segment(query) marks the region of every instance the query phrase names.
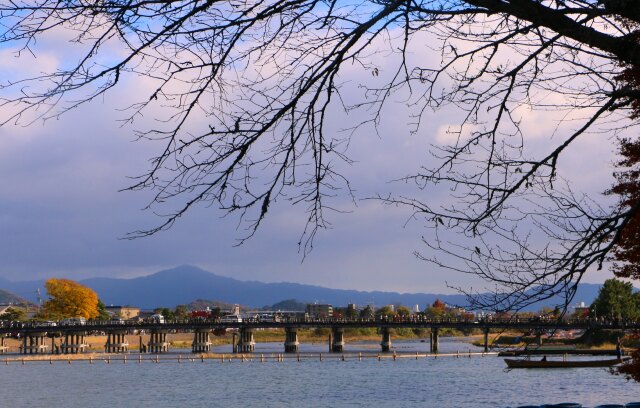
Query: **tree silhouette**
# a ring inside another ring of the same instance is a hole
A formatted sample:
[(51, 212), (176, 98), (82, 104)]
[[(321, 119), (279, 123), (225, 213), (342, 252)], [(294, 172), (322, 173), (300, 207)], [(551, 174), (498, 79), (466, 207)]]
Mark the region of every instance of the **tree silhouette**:
[[(356, 2), (331, 0), (179, 1), (39, 1), (0, 1), (1, 50), (23, 59), (42, 52), (42, 39), (63, 34), (72, 37), (67, 45), (76, 54), (49, 71), (2, 82), (0, 93), (3, 125), (55, 118), (134, 79), (144, 78), (149, 91), (128, 109), (130, 122), (157, 108), (158, 120), (154, 126), (137, 130), (138, 138), (158, 140), (164, 146), (130, 190), (150, 189), (156, 194), (148, 207), (167, 216), (154, 228), (132, 232), (132, 237), (146, 236), (168, 228), (195, 205), (214, 205), (224, 212), (237, 213), (247, 229), (242, 240), (251, 236), (277, 200), (305, 206), (308, 221), (299, 242), (303, 252), (310, 250), (318, 230), (328, 227), (325, 211), (334, 210), (331, 199), (341, 191), (354, 194), (347, 176), (338, 171), (339, 163), (350, 163), (347, 149), (351, 132), (376, 130), (385, 106), (402, 97), (412, 115), (412, 130), (419, 133), (427, 112), (451, 105), (464, 114), (458, 126), (449, 130), (453, 141), (432, 151), (438, 162), (402, 179), (416, 185), (414, 196), (379, 195), (384, 203), (407, 206), (433, 230), (424, 240), (429, 250), (417, 255), (440, 266), (477, 275), (491, 283), (492, 296), (468, 293), (478, 307), (514, 310), (561, 293), (569, 303), (582, 276), (591, 268), (601, 267), (640, 204), (637, 200), (624, 208), (603, 208), (565, 183), (559, 162), (577, 141), (593, 131), (614, 136), (637, 124), (639, 51), (636, 26), (640, 21), (640, 5), (629, 0), (372, 0)], [(563, 112), (566, 118), (542, 150), (529, 148), (527, 130), (520, 122), (529, 110)], [(327, 131), (327, 120), (338, 110), (362, 115), (340, 135)], [(455, 201), (437, 205), (422, 189), (450, 190)], [(343, 83), (346, 68), (358, 69), (362, 80), (359, 88)], [(457, 233), (455, 239), (446, 238), (443, 228)]]

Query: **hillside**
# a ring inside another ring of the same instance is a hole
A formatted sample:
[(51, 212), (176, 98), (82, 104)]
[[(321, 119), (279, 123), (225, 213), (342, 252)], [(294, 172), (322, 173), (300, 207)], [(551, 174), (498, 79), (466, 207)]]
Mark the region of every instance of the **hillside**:
[(12, 293), (8, 291), (1, 289), (0, 290), (0, 304), (23, 304), (28, 303), (27, 300)]
[[(391, 304), (401, 304), (411, 307), (417, 304), (422, 310), (427, 304), (431, 304), (438, 298), (450, 305), (465, 305), (465, 297), (458, 294), (449, 295), (443, 294), (405, 293), (333, 289), (317, 286), (292, 283), (267, 283), (252, 281), (242, 281), (217, 275), (192, 266), (180, 266), (150, 275), (131, 279), (97, 278), (82, 280), (81, 283), (94, 289), (106, 305), (132, 305), (148, 309), (159, 307), (174, 307), (179, 304), (188, 304), (198, 299), (214, 300), (217, 302), (231, 304), (235, 303), (257, 308), (295, 298), (298, 302), (307, 303), (317, 302), (343, 306), (349, 303), (360, 305), (372, 304), (376, 306)], [(43, 281), (15, 282), (0, 280), (0, 286), (35, 302), (36, 288), (43, 288)], [(588, 304), (592, 302), (601, 285), (589, 284), (581, 284), (573, 303), (583, 301)], [(530, 309), (537, 310), (544, 306), (554, 306), (558, 302), (551, 300)]]

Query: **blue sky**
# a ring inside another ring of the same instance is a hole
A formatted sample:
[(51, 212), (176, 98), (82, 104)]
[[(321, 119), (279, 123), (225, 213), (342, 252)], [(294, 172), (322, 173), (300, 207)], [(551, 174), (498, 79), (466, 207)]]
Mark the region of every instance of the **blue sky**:
[[(409, 185), (389, 182), (432, 162), (429, 146), (448, 142), (447, 128), (459, 122), (460, 113), (451, 108), (425, 113), (419, 132), (410, 133), (410, 114), (400, 95), (386, 107), (377, 134), (366, 128), (354, 134), (348, 153), (355, 163), (339, 167), (355, 189), (355, 204), (347, 194), (338, 195), (330, 203), (344, 212), (328, 215), (332, 226), (318, 235), (312, 252), (304, 259), (296, 246), (304, 227), (305, 214), (302, 207), (293, 207), (284, 201), (276, 203), (264, 224), (253, 238), (241, 246), (234, 246), (244, 233), (233, 216), (226, 217), (214, 208), (197, 207), (169, 230), (151, 237), (134, 240), (122, 240), (128, 232), (156, 225), (160, 221), (152, 212), (142, 210), (151, 198), (148, 192), (118, 192), (131, 184), (130, 177), (140, 175), (147, 169), (148, 161), (162, 145), (153, 142), (134, 141), (133, 131), (148, 124), (154, 112), (124, 127), (119, 120), (128, 116), (121, 109), (137, 101), (150, 85), (132, 75), (116, 90), (54, 120), (29, 124), (7, 124), (0, 129), (0, 276), (14, 280), (57, 276), (75, 279), (98, 276), (125, 277), (138, 276), (182, 264), (193, 264), (218, 274), (246, 280), (299, 282), (338, 288), (411, 292), (453, 292), (447, 286), (477, 286), (478, 282), (466, 275), (453, 274), (417, 259), (412, 252), (424, 250), (419, 237), (430, 233), (419, 220), (411, 220), (408, 210), (365, 199), (376, 194), (407, 192), (446, 206), (450, 197), (447, 192), (432, 190), (421, 192)], [(611, 177), (614, 145), (605, 135), (593, 134), (583, 138), (563, 160), (561, 170), (575, 188), (593, 193), (596, 198), (612, 181)], [(0, 49), (0, 76), (8, 78), (57, 66), (73, 55), (64, 41), (49, 37), (50, 43), (44, 42), (36, 58), (26, 55), (19, 59), (9, 57), (11, 49)], [(545, 149), (554, 136), (556, 112), (520, 112), (532, 149)], [(362, 120), (357, 112), (328, 118), (328, 130), (337, 134), (348, 124)], [(368, 74), (351, 65), (343, 73), (344, 82), (356, 83)], [(609, 276), (605, 271), (587, 276), (589, 282), (601, 282)], [(383, 78), (393, 64), (378, 56)], [(418, 58), (430, 59), (428, 53)]]

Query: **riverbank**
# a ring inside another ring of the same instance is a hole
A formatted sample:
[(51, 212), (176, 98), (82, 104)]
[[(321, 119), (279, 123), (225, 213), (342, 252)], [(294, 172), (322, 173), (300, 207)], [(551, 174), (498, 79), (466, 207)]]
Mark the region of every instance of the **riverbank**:
[[(572, 346), (578, 349), (599, 350), (608, 350), (615, 349), (619, 338), (624, 349), (635, 349), (640, 348), (640, 337), (627, 334), (621, 331), (603, 332), (591, 332), (587, 331), (582, 336), (575, 338), (555, 338), (543, 337), (543, 344), (547, 345)], [(530, 344), (536, 344), (537, 340), (535, 337), (525, 335), (521, 333), (512, 333), (507, 332), (490, 335), (489, 342), (490, 348), (523, 348)], [(483, 346), (483, 336), (469, 336), (473, 337), (472, 344), (479, 347)]]

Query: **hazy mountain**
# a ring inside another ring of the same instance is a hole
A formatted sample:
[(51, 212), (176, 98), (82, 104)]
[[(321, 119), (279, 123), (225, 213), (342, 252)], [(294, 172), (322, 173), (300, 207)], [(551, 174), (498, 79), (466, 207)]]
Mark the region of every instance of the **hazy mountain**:
[(15, 282), (0, 278), (0, 289), (6, 290), (19, 297), (34, 303), (38, 302), (37, 290), (39, 289), (44, 299), (46, 292), (44, 288), (44, 280), (30, 281), (19, 281)]
[(403, 294), (389, 292), (370, 292), (330, 289), (318, 286), (289, 283), (265, 283), (253, 281), (240, 281), (235, 279), (219, 276), (192, 266), (181, 266), (151, 275), (132, 279), (111, 279), (107, 278), (89, 279), (80, 282), (95, 290), (106, 304), (129, 304), (147, 308), (162, 306), (173, 307), (178, 304), (185, 304), (197, 299), (212, 299), (229, 303), (237, 303), (255, 307), (272, 304), (294, 297), (302, 302), (318, 302), (344, 306), (348, 303), (364, 304), (371, 303), (378, 305), (397, 303), (412, 305), (418, 304), (422, 307), (427, 303), (431, 303), (438, 297), (449, 303), (460, 303), (465, 300), (459, 295)]
[(197, 299), (197, 300), (191, 302), (186, 305), (189, 310), (204, 310), (208, 308), (213, 309), (218, 308), (222, 310), (230, 310), (233, 308), (233, 304), (228, 303), (214, 300)]
[(0, 304), (23, 304), (27, 303), (27, 300), (12, 293), (8, 291), (0, 289)]
[[(258, 308), (267, 305), (272, 305), (287, 299), (294, 298), (303, 303), (317, 302), (343, 306), (349, 303), (354, 303), (360, 306), (368, 304), (379, 306), (390, 304), (402, 304), (411, 307), (417, 304), (422, 310), (427, 304), (431, 304), (438, 298), (450, 305), (464, 305), (465, 300), (464, 296), (457, 294), (452, 295), (415, 293), (402, 293), (375, 291), (371, 292), (352, 290), (331, 289), (318, 286), (292, 283), (265, 283), (253, 281), (242, 281), (217, 275), (192, 266), (181, 266), (150, 275), (131, 279), (95, 278), (79, 281), (96, 291), (105, 304), (138, 306), (147, 309), (158, 307), (174, 307), (179, 304), (188, 304), (197, 299), (213, 299), (217, 301), (231, 304), (236, 303)], [(43, 288), (43, 281), (15, 282), (0, 279), (0, 287), (36, 302), (36, 288)], [(589, 305), (597, 295), (600, 285), (592, 284), (581, 284), (574, 302), (583, 301)], [(556, 302), (548, 301), (531, 309), (536, 310), (543, 306), (554, 306)]]
[(306, 302), (301, 302), (296, 299), (287, 299), (274, 304), (271, 306), (266, 306), (262, 309), (269, 310), (295, 311), (305, 311), (306, 307)]

